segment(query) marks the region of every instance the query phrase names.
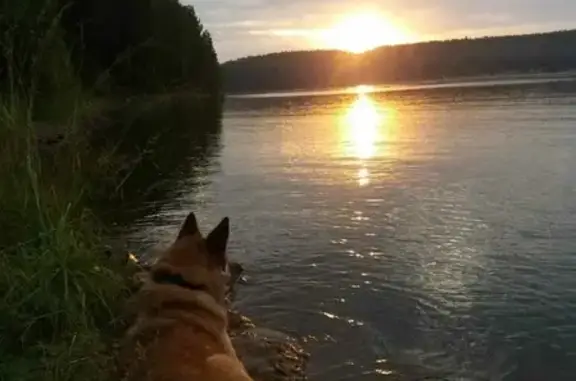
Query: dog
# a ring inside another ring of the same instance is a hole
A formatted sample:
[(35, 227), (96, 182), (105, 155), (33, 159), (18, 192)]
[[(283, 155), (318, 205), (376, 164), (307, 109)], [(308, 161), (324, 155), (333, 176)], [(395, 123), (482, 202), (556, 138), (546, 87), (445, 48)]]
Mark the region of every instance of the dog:
[(226, 302), (227, 278), (225, 273), (228, 266), (226, 250), (229, 233), (229, 219), (225, 218), (205, 239), (200, 233), (195, 215), (191, 213), (186, 219), (175, 241), (152, 267), (143, 285), (130, 304), (135, 320), (126, 335), (119, 354), (120, 379), (130, 381), (252, 381), (236, 354), (227, 331), (227, 313)]

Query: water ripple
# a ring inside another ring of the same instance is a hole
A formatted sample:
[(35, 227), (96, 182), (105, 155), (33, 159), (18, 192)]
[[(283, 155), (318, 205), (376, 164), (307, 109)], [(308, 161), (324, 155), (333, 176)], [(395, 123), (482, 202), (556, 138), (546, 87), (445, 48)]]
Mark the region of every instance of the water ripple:
[(521, 88), (527, 95), (515, 100), (496, 88), (457, 89), (460, 102), (433, 91), (375, 95), (240, 99), (230, 103), (224, 119), (223, 150), (217, 166), (197, 193), (178, 191), (183, 195), (163, 210), (169, 222), (159, 229), (144, 223), (143, 236), (160, 237), (176, 229), (179, 216), (194, 205), (208, 227), (226, 214), (232, 218), (231, 256), (244, 262), (251, 283), (239, 292), (241, 308), (267, 324), (307, 337), (323, 338), (310, 343), (312, 380), (354, 380), (571, 380), (576, 372), (576, 324), (572, 321), (576, 310), (576, 233), (576, 171), (576, 133), (573, 127), (575, 91), (554, 92), (552, 87), (542, 83)]

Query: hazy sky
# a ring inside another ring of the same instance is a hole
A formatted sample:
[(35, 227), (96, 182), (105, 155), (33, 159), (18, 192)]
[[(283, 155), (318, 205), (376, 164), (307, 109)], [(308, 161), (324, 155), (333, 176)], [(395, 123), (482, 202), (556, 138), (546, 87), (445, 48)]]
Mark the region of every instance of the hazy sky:
[(213, 35), (220, 60), (224, 61), (244, 56), (286, 50), (321, 48), (322, 44), (311, 39), (307, 31), (330, 27), (334, 22), (347, 14), (364, 11), (381, 13), (384, 17), (402, 26), (417, 40), (453, 37), (475, 36), (543, 31), (576, 28), (576, 0), (377, 0), (370, 1), (340, 0), (180, 0), (194, 6), (203, 22)]

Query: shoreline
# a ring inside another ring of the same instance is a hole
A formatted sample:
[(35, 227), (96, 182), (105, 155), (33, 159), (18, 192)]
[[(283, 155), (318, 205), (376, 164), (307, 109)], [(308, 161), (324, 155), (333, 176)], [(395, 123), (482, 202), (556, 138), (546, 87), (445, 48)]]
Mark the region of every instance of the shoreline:
[(397, 93), (424, 90), (431, 90), (447, 88), (475, 87), (517, 85), (537, 83), (576, 81), (576, 71), (568, 71), (560, 73), (517, 73), (477, 76), (471, 76), (453, 77), (433, 80), (411, 81), (401, 81), (371, 84), (361, 84), (345, 87), (334, 87), (311, 89), (306, 88), (298, 89), (257, 92), (234, 92), (226, 93), (225, 97), (230, 99), (273, 98), (310, 96), (354, 95), (358, 93), (358, 88), (366, 88), (366, 93)]

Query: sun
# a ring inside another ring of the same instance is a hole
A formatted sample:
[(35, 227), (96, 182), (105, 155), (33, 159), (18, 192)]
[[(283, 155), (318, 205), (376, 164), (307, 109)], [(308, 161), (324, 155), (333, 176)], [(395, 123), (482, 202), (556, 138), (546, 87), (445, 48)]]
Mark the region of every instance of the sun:
[(327, 48), (342, 50), (354, 53), (362, 53), (380, 46), (404, 43), (409, 41), (408, 35), (399, 27), (395, 25), (384, 17), (375, 13), (361, 13), (348, 16), (334, 26), (324, 31), (322, 39)]

